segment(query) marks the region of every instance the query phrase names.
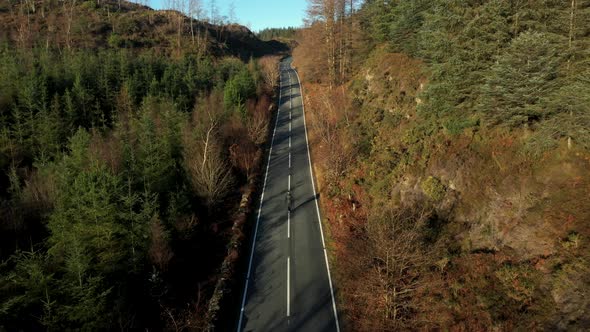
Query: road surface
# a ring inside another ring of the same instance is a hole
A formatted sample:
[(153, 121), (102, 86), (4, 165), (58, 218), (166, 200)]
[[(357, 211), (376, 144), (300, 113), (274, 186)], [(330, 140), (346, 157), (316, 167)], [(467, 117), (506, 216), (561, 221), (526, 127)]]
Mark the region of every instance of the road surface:
[(267, 165), (260, 206), (254, 231), (253, 240), (237, 328), (238, 331), (310, 331), (331, 332), (339, 330), (334, 294), (320, 220), (320, 214), (311, 170), (301, 90), (297, 73), (291, 67), (291, 57), (281, 62), (281, 88), (278, 112)]

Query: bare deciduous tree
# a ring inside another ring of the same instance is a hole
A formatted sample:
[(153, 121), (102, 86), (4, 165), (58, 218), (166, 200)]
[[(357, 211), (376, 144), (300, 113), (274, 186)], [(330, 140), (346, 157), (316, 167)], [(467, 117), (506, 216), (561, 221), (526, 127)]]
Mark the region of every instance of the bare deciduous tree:
[(246, 128), (249, 139), (256, 144), (261, 144), (265, 141), (267, 134), (270, 117), (270, 113), (268, 108), (270, 107), (270, 102), (265, 94), (257, 104), (253, 112), (246, 118), (245, 123)]
[(311, 22), (322, 21), (324, 28), (324, 36), (325, 46), (327, 49), (326, 56), (326, 60), (328, 75), (328, 82), (331, 89), (336, 82), (336, 0), (308, 0), (308, 8), (307, 13)]
[(331, 94), (324, 92), (318, 98), (319, 104), (316, 108), (316, 112), (310, 113), (313, 118), (312, 125), (319, 135), (322, 142), (322, 144), (331, 145), (335, 140), (337, 132), (336, 128), (338, 121), (338, 114), (333, 104), (333, 100)]
[(31, 12), (35, 13), (35, 8), (34, 1), (28, 0), (21, 0), (18, 12), (18, 23), (17, 28), (19, 44), (24, 48), (27, 47), (30, 42), (31, 38)]
[(208, 142), (189, 142), (185, 143), (184, 158), (186, 168), (190, 176), (192, 187), (196, 194), (204, 199), (208, 207), (211, 208), (223, 198), (228, 192), (233, 181), (230, 169), (222, 157), (218, 146), (210, 137)]
[(323, 57), (322, 61), (328, 75), (328, 81), (330, 88), (345, 81), (350, 71), (352, 51), (353, 27), (354, 17), (353, 17), (356, 0), (308, 0), (307, 19), (307, 24), (311, 27), (320, 23), (323, 27), (322, 35), (323, 45), (321, 44)]
[(76, 0), (64, 0), (63, 3), (64, 12), (66, 15), (66, 45), (68, 49), (71, 49), (71, 30), (74, 17), (74, 15), (76, 4)]
[(153, 217), (150, 227), (150, 237), (151, 241), (148, 254), (152, 263), (156, 266), (162, 271), (166, 270), (170, 261), (173, 257), (173, 253), (168, 243), (168, 238), (165, 229), (158, 217)]
[(349, 296), (354, 298), (355, 304), (351, 308), (351, 316), (360, 318), (354, 324), (353, 329), (370, 331), (377, 330), (391, 331), (412, 329), (417, 326), (414, 317), (415, 312), (420, 311), (422, 305), (420, 294), (427, 281), (422, 277), (434, 263), (435, 250), (424, 243), (423, 228), (430, 217), (429, 211), (425, 210), (417, 211), (380, 206), (371, 213), (361, 235), (356, 237), (354, 244), (355, 251), (346, 260), (350, 267), (346, 273), (362, 274), (361, 277), (350, 278), (357, 281), (349, 285)]
[(279, 71), (279, 67), (280, 57), (276, 56), (265, 56), (259, 60), (259, 64), (263, 75), (264, 80), (269, 89), (274, 89), (278, 85)]
[(233, 1), (232, 0), (228, 6), (228, 15), (227, 17), (229, 22), (227, 23), (232, 24), (237, 23), (236, 12), (235, 2)]
[(210, 23), (214, 25), (219, 25), (221, 24), (220, 19), (219, 8), (218, 10), (217, 4), (215, 0), (210, 0)]
[(190, 19), (191, 36), (193, 45), (197, 44), (198, 49), (200, 49), (199, 45), (200, 43), (200, 29), (197, 29), (197, 36), (195, 36), (194, 22), (195, 18), (198, 22), (202, 18), (204, 9), (203, 10), (203, 5), (202, 0), (188, 0), (187, 8), (188, 12), (187, 13)]
[(221, 97), (214, 94), (202, 100), (202, 104), (198, 102), (194, 113), (193, 121), (193, 125), (185, 129), (183, 137), (183, 153), (185, 168), (190, 177), (192, 186), (195, 193), (204, 199), (208, 207), (211, 208), (221, 199), (227, 194), (233, 182), (231, 170), (225, 161), (222, 155), (222, 151), (219, 145), (216, 141), (216, 134), (220, 121), (221, 115), (219, 110), (223, 109)]
[(233, 144), (229, 149), (230, 155), (230, 159), (233, 165), (237, 168), (244, 172), (248, 180), (250, 180), (254, 169), (258, 160), (260, 155), (260, 151), (254, 143), (245, 141), (239, 144)]
[(171, 5), (173, 10), (177, 12), (174, 13), (176, 20), (177, 42), (177, 49), (180, 50), (181, 46), (182, 34), (184, 26), (184, 15), (187, 11), (187, 5), (184, 0), (171, 0)]

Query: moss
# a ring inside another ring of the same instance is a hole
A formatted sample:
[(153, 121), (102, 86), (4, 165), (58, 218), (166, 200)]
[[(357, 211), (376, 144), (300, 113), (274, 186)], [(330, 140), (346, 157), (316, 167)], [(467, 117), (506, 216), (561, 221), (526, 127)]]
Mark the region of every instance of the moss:
[(435, 177), (430, 176), (421, 183), (421, 187), (424, 193), (430, 198), (435, 201), (439, 201), (443, 199), (447, 189), (445, 185), (441, 181), (441, 180)]

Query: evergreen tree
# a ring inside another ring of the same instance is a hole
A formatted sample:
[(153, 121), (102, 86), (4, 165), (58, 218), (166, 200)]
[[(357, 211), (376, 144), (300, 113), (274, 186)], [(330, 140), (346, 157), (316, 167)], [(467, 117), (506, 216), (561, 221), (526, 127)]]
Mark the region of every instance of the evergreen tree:
[(518, 38), (514, 39), (507, 50), (497, 58), (497, 62), (492, 67), (484, 88), (483, 111), (496, 123), (506, 123), (510, 125), (521, 125), (542, 119), (547, 114), (545, 98), (555, 90), (558, 73), (558, 67), (562, 61), (556, 48), (553, 43), (554, 38), (548, 34), (533, 32), (524, 32)]
[(228, 81), (224, 89), (224, 103), (227, 109), (234, 109), (240, 111), (243, 115), (245, 112), (245, 104), (246, 100), (256, 95), (256, 84), (249, 71), (244, 68)]
[[(249, 68), (237, 58), (214, 61), (212, 57), (185, 56), (177, 59), (152, 53), (109, 50), (96, 53), (73, 49), (63, 53), (34, 49), (25, 52), (0, 47), (0, 172), (8, 174), (0, 179), (8, 188), (0, 188), (0, 213), (7, 211), (16, 216), (14, 227), (24, 225), (14, 239), (17, 244), (32, 242), (31, 253), (18, 252), (0, 267), (0, 328), (66, 330), (109, 330), (120, 327), (137, 315), (144, 315), (147, 307), (159, 305), (147, 295), (142, 298), (144, 283), (153, 271), (149, 263), (164, 270), (174, 253), (169, 242), (176, 234), (172, 229), (183, 232), (182, 241), (191, 242), (199, 234), (195, 215), (207, 213), (199, 209), (218, 203), (234, 188), (231, 178), (231, 170), (225, 160), (227, 147), (222, 139), (207, 151), (202, 176), (209, 176), (205, 194), (196, 194), (189, 189), (193, 179), (181, 166), (187, 157), (180, 133), (189, 126), (189, 111), (194, 122), (193, 127), (207, 126), (200, 108), (194, 107), (195, 96), (214, 94), (215, 130), (223, 127), (223, 101), (219, 91), (230, 78), (237, 89), (233, 100), (237, 106), (256, 96), (256, 65)], [(160, 291), (181, 287), (168, 282), (166, 274), (157, 276)], [(34, 214), (22, 212), (24, 203), (39, 203)], [(0, 228), (2, 240), (13, 235)], [(0, 259), (8, 258), (7, 253), (3, 244)], [(163, 293), (156, 298), (167, 298)]]
[(420, 54), (432, 64), (432, 81), (428, 86), (423, 96), (426, 102), (420, 109), (426, 114), (441, 115), (452, 115), (462, 117), (473, 110), (479, 99), (480, 88), (484, 83), (487, 69), (493, 64), (494, 58), (500, 51), (506, 41), (510, 40), (508, 21), (509, 12), (505, 2), (500, 0), (488, 2), (480, 7), (472, 5), (465, 8), (463, 4), (457, 1), (449, 3), (442, 1), (435, 1), (432, 8), (425, 14), (426, 20), (423, 28), (419, 34), (420, 42)]
[(28, 312), (38, 312), (43, 314), (43, 320), (51, 321), (54, 312), (56, 291), (54, 274), (50, 273), (51, 267), (47, 256), (40, 251), (34, 251), (28, 252), (18, 251), (7, 261), (0, 264), (0, 308), (0, 321), (7, 323), (20, 321), (21, 324), (29, 320)]
[(74, 83), (72, 87), (71, 94), (72, 99), (74, 103), (74, 111), (75, 113), (74, 122), (76, 126), (82, 126), (85, 128), (89, 128), (96, 123), (95, 119), (92, 115), (91, 108), (93, 104), (93, 98), (90, 90), (86, 88), (84, 80), (81, 73), (77, 73), (75, 77)]
[(171, 108), (170, 104), (161, 104), (154, 99), (148, 98), (144, 103), (141, 116), (137, 125), (138, 133), (138, 161), (140, 166), (141, 178), (145, 187), (153, 192), (160, 193), (166, 192), (172, 184), (175, 164), (172, 155), (172, 149), (168, 141), (161, 136), (164, 128), (157, 128), (153, 117), (162, 110), (162, 106)]
[(36, 117), (35, 141), (36, 141), (35, 147), (36, 155), (39, 159), (45, 161), (50, 160), (56, 157), (60, 150), (62, 137), (61, 120), (59, 114), (61, 106), (59, 99), (59, 95), (55, 95), (50, 108), (43, 107)]

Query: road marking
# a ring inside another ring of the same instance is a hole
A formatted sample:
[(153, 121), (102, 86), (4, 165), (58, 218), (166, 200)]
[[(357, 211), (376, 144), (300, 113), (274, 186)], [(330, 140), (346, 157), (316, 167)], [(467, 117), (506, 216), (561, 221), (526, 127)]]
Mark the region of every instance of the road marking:
[(293, 88), (293, 84), (291, 83), (292, 75), (291, 77), (291, 72), (290, 70), (288, 71), (289, 77), (289, 87), (290, 85), (289, 92), (290, 110), (292, 109), (292, 104), (293, 94), (292, 92)]
[(307, 131), (303, 93), (302, 88), (300, 84), (300, 79), (297, 71), (295, 70), (297, 77), (300, 92), (303, 115), (305, 133), (310, 173), (315, 200), (319, 226), (320, 230), (326, 265), (326, 267), (329, 279), (329, 283), (331, 294), (333, 309), (336, 325), (336, 331), (339, 332), (340, 331), (337, 312), (332, 281), (329, 266), (328, 258), (323, 231), (317, 196), (314, 179), (308, 140)]
[(290, 317), (290, 258), (288, 255), (287, 260), (287, 317)]
[(291, 174), (289, 174), (288, 179), (288, 202), (287, 200), (288, 208), (288, 218), (287, 222), (288, 234), (288, 238), (290, 238), (290, 215), (291, 209), (290, 209), (292, 197), (291, 196)]
[(253, 258), (256, 242), (257, 233), (263, 204), (264, 200), (264, 194), (267, 182), (268, 175), (273, 147), (275, 139), (276, 129), (278, 124), (278, 120), (280, 115), (280, 108), (282, 97), (282, 85), (280, 81), (279, 92), (280, 90), (279, 102), (279, 106), (277, 112), (275, 124), (268, 157), (267, 164), (263, 186), (262, 194), (261, 195), (258, 213), (256, 221), (252, 244), (247, 273), (247, 278), (246, 278), (241, 307), (239, 320), (237, 330), (239, 332), (241, 329), (242, 325), (246, 299), (248, 290), (249, 281), (251, 273)]
[[(291, 202), (293, 198), (291, 195), (291, 146), (292, 125), (291, 121), (292, 105), (292, 86), (291, 86), (289, 96), (290, 103), (289, 110), (289, 142), (288, 157), (289, 161), (288, 168), (288, 192), (289, 198), (287, 202), (288, 206), (287, 221), (287, 230), (288, 232), (287, 237), (289, 242), (288, 244), (290, 247), (290, 226)], [(287, 317), (290, 318), (290, 252), (287, 257)], [(289, 84), (291, 85), (291, 75), (289, 75)], [(290, 248), (287, 249), (290, 250)]]

